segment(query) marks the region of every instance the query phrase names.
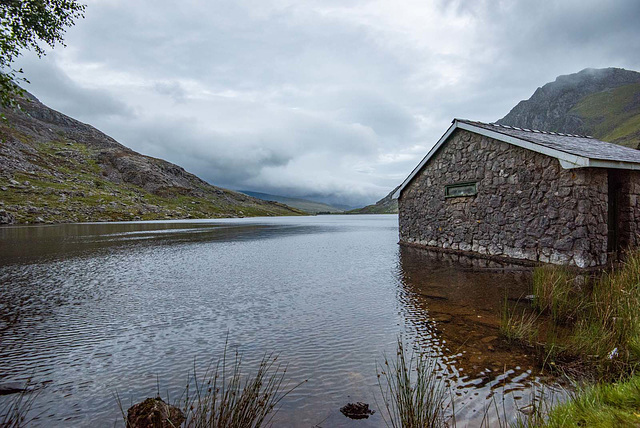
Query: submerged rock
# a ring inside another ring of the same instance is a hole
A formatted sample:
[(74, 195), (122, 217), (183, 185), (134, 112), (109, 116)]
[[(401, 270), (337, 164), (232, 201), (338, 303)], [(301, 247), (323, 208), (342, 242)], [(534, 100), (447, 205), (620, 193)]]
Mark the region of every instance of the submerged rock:
[(127, 414), (127, 426), (133, 428), (171, 428), (180, 426), (184, 422), (185, 418), (181, 410), (174, 406), (165, 403), (159, 396), (155, 398), (148, 398), (142, 402), (135, 405), (128, 409)]
[(6, 383), (0, 384), (0, 395), (7, 395), (17, 393), (26, 392), (27, 390), (24, 385), (25, 384), (16, 382), (12, 382), (10, 383)]
[(357, 402), (355, 403), (349, 403), (341, 408), (340, 411), (346, 416), (352, 419), (365, 419), (374, 414), (376, 410), (370, 410), (368, 403)]

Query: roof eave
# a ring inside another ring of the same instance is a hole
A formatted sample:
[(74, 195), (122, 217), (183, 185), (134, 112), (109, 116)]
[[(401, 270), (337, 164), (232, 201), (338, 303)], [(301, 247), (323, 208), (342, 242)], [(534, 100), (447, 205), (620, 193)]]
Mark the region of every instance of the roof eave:
[(454, 119), (451, 126), (447, 130), (416, 167), (412, 171), (409, 175), (403, 182), (392, 196), (393, 199), (399, 199), (401, 192), (408, 184), (418, 173), (422, 168), (439, 148), (449, 137), (457, 127), (458, 120)]
[(590, 158), (565, 152), (499, 132), (494, 131), (465, 122), (458, 119), (454, 119), (451, 125), (444, 134), (411, 173), (403, 182), (396, 192), (391, 197), (397, 200), (400, 196), (402, 191), (422, 169), (429, 160), (446, 141), (453, 132), (459, 128), (520, 147), (558, 159), (562, 168), (567, 169), (583, 168), (588, 167), (640, 170), (640, 163), (597, 159)]
[(575, 165), (574, 168), (579, 167), (585, 167), (589, 166), (590, 160), (589, 158), (561, 151), (522, 139), (476, 126), (462, 122), (457, 122), (459, 128), (467, 130), (501, 141), (536, 152), (559, 159), (561, 161)]
[(640, 163), (628, 162), (620, 161), (606, 160), (590, 159), (589, 167), (608, 168), (617, 169), (640, 170)]

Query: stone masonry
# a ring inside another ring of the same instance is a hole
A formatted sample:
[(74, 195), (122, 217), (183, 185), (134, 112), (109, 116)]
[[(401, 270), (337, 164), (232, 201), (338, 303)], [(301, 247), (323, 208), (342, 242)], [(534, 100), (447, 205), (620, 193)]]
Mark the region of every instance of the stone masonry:
[[(424, 167), (402, 191), (399, 200), (400, 243), (405, 244), (547, 263), (572, 265), (583, 268), (601, 265), (607, 263), (608, 171), (603, 168), (562, 169), (557, 159), (462, 129), (457, 129)], [(626, 244), (638, 244), (639, 219), (632, 214), (640, 209), (640, 173), (627, 175), (626, 185), (633, 190), (628, 197), (628, 210), (621, 209), (621, 230), (621, 239), (635, 240)], [(471, 196), (445, 198), (445, 186), (463, 182), (477, 182), (477, 195)]]

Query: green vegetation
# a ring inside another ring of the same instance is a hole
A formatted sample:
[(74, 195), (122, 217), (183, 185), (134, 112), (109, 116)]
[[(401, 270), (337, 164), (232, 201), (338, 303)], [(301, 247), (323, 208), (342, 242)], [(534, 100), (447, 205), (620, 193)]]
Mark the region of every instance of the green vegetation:
[(188, 385), (185, 393), (183, 410), (186, 417), (185, 428), (233, 428), (250, 427), (257, 428), (269, 424), (280, 401), (301, 384), (287, 388), (284, 382), (287, 369), (278, 362), (278, 357), (272, 354), (265, 355), (260, 362), (257, 370), (254, 374), (245, 376), (242, 372), (242, 357), (236, 352), (229, 368), (226, 345), (224, 354), (211, 372), (205, 373), (204, 380), (199, 383), (194, 369), (193, 389)]
[(13, 70), (12, 65), (16, 58), (26, 50), (32, 50), (39, 56), (43, 56), (47, 52), (40, 46), (40, 42), (53, 47), (57, 44), (62, 44), (65, 28), (73, 25), (76, 19), (83, 17), (85, 6), (74, 0), (5, 0), (0, 3), (0, 66), (5, 72), (0, 73), (0, 104), (6, 107), (13, 104), (16, 96), (20, 94), (22, 90), (12, 82), (21, 74), (22, 70)]
[(384, 204), (378, 203), (366, 206), (362, 208), (352, 210), (345, 212), (348, 214), (398, 214), (398, 209), (397, 200), (394, 200), (388, 204)]
[(565, 374), (582, 376), (582, 381), (597, 379), (597, 383), (587, 387), (579, 387), (569, 401), (552, 409), (541, 425), (550, 427), (640, 425), (640, 376), (635, 374), (640, 360), (640, 249), (627, 254), (625, 260), (620, 266), (592, 277), (587, 277), (558, 266), (546, 266), (535, 269), (533, 279), (534, 298), (532, 308), (524, 310), (521, 317), (506, 308), (503, 314), (502, 334), (506, 339), (540, 350), (544, 367), (556, 369)]
[(383, 399), (384, 406), (382, 416), (387, 424), (394, 428), (407, 428), (438, 427), (445, 426), (446, 419), (447, 401), (446, 386), (437, 369), (437, 360), (427, 354), (407, 354), (402, 341), (399, 337), (397, 348), (396, 357), (390, 361), (385, 357), (384, 365), (377, 368), (378, 383)]
[[(525, 311), (520, 318), (506, 310), (502, 317), (508, 321), (503, 323), (502, 333), (507, 339), (520, 341), (528, 346), (542, 345), (545, 353), (545, 360), (550, 363), (557, 359), (573, 362), (577, 361), (596, 375), (611, 378), (631, 374), (640, 361), (640, 251), (628, 253), (624, 263), (617, 268), (592, 278), (570, 272), (565, 267), (547, 266), (536, 268), (533, 278), (534, 299), (533, 303), (534, 313)], [(545, 338), (540, 337), (542, 332), (547, 333)], [(515, 334), (522, 331), (529, 333)]]
[(6, 120), (0, 122), (0, 143), (3, 149), (0, 155), (0, 223), (37, 223), (146, 220), (291, 215), (305, 215), (301, 211), (276, 202), (268, 202), (210, 185), (178, 166), (165, 161), (137, 153), (121, 145), (111, 138), (92, 127), (74, 120), (48, 108), (33, 97), (25, 96), (17, 100), (20, 109), (0, 108)]
[(257, 192), (243, 190), (241, 192), (248, 195), (262, 200), (278, 202), (311, 214), (331, 214), (342, 213), (344, 210), (328, 204), (301, 198), (294, 198)]
[[(185, 428), (258, 428), (264, 426), (269, 426), (278, 409), (280, 401), (307, 380), (290, 387), (285, 381), (287, 367), (279, 362), (278, 356), (273, 354), (265, 354), (259, 363), (256, 372), (244, 373), (241, 356), (237, 350), (232, 358), (228, 357), (228, 341), (225, 345), (222, 357), (200, 377), (195, 368), (182, 396), (176, 406), (182, 410), (182, 416), (174, 415), (178, 419), (184, 419), (184, 423), (179, 425)], [(126, 426), (129, 426), (127, 415), (117, 394), (116, 398)], [(169, 415), (164, 415), (166, 421), (170, 424)]]
[(640, 140), (640, 83), (636, 83), (619, 87), (611, 90), (594, 93), (583, 98), (569, 111), (570, 115), (577, 116), (585, 122), (585, 128), (596, 137), (600, 139), (634, 148), (638, 148)]
[(345, 212), (348, 214), (397, 214), (399, 210), (398, 209), (398, 203), (397, 199), (393, 199), (393, 195), (399, 187), (399, 186), (394, 189), (386, 196), (382, 199), (378, 201), (374, 204), (366, 206), (362, 208), (352, 210)]
[(568, 269), (562, 266), (553, 266), (549, 265), (540, 267), (534, 270), (533, 279), (533, 296), (534, 294), (533, 306), (541, 313), (548, 312), (556, 323), (567, 323), (574, 319), (580, 307), (579, 294), (580, 290), (574, 286), (575, 278)]
[(182, 194), (180, 189), (167, 188), (152, 192), (134, 184), (122, 182), (118, 183), (109, 180), (96, 160), (97, 152), (86, 145), (72, 140), (58, 140), (31, 144), (29, 138), (5, 127), (5, 132), (11, 131), (13, 136), (34, 149), (30, 154), (30, 162), (35, 166), (32, 171), (16, 172), (10, 177), (0, 175), (0, 185), (3, 204), (0, 208), (12, 212), (17, 223), (56, 222), (116, 221), (230, 217), (284, 215), (304, 214), (280, 204), (252, 203), (249, 199), (244, 203), (239, 203), (236, 192), (220, 189), (218, 194), (212, 195), (211, 187), (203, 184), (192, 194)]
[(609, 384), (600, 384), (579, 389), (568, 402), (559, 405), (551, 410), (542, 426), (551, 428), (570, 427), (601, 427), (640, 426), (640, 376), (636, 376), (627, 380)]
[[(383, 403), (378, 405), (383, 419), (386, 425), (395, 428), (452, 428), (457, 426), (456, 411), (454, 402), (455, 392), (447, 382), (445, 375), (438, 367), (438, 357), (422, 350), (409, 353), (406, 349), (401, 338), (398, 338), (396, 356), (390, 361), (385, 355), (384, 364), (377, 368), (378, 384), (382, 397)], [(531, 402), (523, 407), (515, 414), (510, 413), (505, 407), (498, 402), (495, 396), (485, 409), (479, 427), (531, 427), (543, 424), (551, 402), (545, 401), (546, 393), (532, 385), (534, 391)]]
[(501, 315), (500, 333), (508, 343), (523, 344), (532, 344), (536, 343), (539, 335), (538, 322), (538, 314), (523, 310), (521, 314), (505, 309)]

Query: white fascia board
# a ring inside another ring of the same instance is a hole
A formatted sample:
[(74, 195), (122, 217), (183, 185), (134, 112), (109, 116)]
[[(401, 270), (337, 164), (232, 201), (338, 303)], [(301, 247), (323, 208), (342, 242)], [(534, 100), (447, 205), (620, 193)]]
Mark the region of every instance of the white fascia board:
[(586, 167), (590, 166), (590, 159), (588, 158), (564, 152), (514, 137), (465, 123), (458, 123), (458, 127), (479, 134), (542, 154), (556, 158), (561, 161), (561, 164), (569, 166), (572, 168)]
[(457, 127), (457, 121), (454, 122), (448, 129), (445, 133), (432, 148), (422, 160), (414, 169), (410, 174), (403, 182), (396, 192), (392, 195), (392, 199), (398, 199), (402, 190), (406, 187), (428, 161), (436, 152), (440, 147), (449, 137)]
[(621, 161), (603, 160), (591, 159), (589, 165), (590, 167), (607, 168), (617, 169), (636, 170), (640, 170), (640, 163), (625, 162)]

